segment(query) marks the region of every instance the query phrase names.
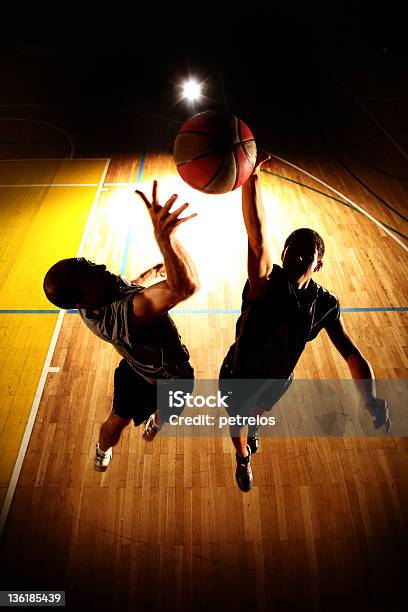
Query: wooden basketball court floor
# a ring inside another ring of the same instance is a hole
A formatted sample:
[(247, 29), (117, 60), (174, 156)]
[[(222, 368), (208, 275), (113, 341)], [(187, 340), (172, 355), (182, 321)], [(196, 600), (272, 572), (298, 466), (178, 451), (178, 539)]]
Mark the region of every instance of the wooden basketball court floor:
[[(67, 608), (162, 610), (400, 609), (401, 569), (406, 558), (408, 461), (406, 437), (310, 437), (261, 439), (261, 448), (253, 460), (255, 486), (249, 494), (242, 494), (234, 483), (234, 456), (229, 438), (178, 438), (160, 436), (150, 445), (142, 441), (140, 429), (125, 429), (106, 474), (93, 471), (93, 456), (100, 424), (110, 409), (113, 390), (113, 373), (120, 356), (86, 330), (75, 313), (60, 314), (42, 296), (42, 275), (59, 258), (81, 254), (131, 278), (160, 260), (144, 207), (133, 194), (135, 185), (149, 192), (153, 178), (157, 178), (162, 199), (177, 191), (199, 216), (179, 229), (179, 237), (196, 262), (202, 285), (201, 292), (175, 309), (174, 315), (198, 378), (215, 378), (232, 339), (246, 273), (246, 247), (239, 192), (211, 198), (191, 190), (178, 179), (169, 153), (146, 152), (127, 158), (0, 161), (2, 240), (0, 300), (1, 315), (0, 491), (2, 504), (1, 589), (66, 590)], [(381, 379), (406, 379), (408, 373), (407, 310), (408, 306), (406, 216), (407, 183), (390, 177), (350, 156), (347, 163), (397, 211), (392, 211), (365, 191), (328, 152), (316, 150), (315, 155), (291, 157), (292, 165), (273, 157), (261, 177), (275, 262), (279, 263), (284, 238), (296, 227), (309, 226), (322, 233), (326, 243), (325, 266), (315, 279), (339, 297), (346, 326)], [(349, 370), (323, 332), (306, 349), (296, 369), (297, 378), (350, 379)], [(374, 133), (381, 169), (404, 177), (406, 161), (379, 135)], [(392, 229), (391, 237), (371, 219), (353, 208), (353, 202)], [(372, 155), (373, 141), (365, 144)]]

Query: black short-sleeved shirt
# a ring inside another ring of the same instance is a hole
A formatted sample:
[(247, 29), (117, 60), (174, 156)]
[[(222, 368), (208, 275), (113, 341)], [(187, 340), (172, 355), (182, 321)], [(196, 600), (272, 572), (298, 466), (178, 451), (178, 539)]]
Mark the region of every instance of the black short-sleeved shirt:
[(339, 318), (340, 308), (338, 298), (311, 280), (306, 289), (297, 289), (289, 279), (286, 272), (279, 265), (274, 265), (269, 278), (269, 286), (265, 294), (253, 301), (248, 302), (249, 280), (245, 285), (242, 298), (241, 314), (236, 325), (236, 340), (229, 350), (223, 365), (233, 371), (234, 377), (247, 378), (288, 378), (293, 370), (301, 355), (307, 342), (313, 340), (322, 329)]

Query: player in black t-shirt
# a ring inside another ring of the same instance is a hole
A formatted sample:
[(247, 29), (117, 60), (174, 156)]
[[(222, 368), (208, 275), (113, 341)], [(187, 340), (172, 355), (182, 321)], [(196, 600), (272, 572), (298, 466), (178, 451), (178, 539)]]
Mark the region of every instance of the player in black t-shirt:
[[(371, 366), (347, 333), (340, 314), (340, 306), (337, 298), (312, 280), (312, 275), (323, 267), (324, 241), (318, 233), (308, 228), (303, 228), (293, 231), (286, 240), (282, 254), (282, 267), (272, 264), (265, 228), (259, 173), (261, 164), (271, 157), (264, 152), (259, 152), (255, 171), (242, 188), (242, 210), (248, 237), (248, 280), (244, 288), (241, 313), (236, 326), (236, 340), (227, 353), (220, 371), (220, 388), (226, 390), (228, 379), (271, 379), (252, 406), (241, 409), (253, 395), (254, 388), (248, 383), (246, 392), (239, 395), (238, 402), (231, 396), (228, 411), (231, 416), (250, 414), (255, 417), (272, 408), (289, 387), (293, 378), (293, 370), (303, 351), (307, 341), (313, 340), (321, 329), (325, 328), (331, 340), (347, 363), (353, 378), (359, 381), (357, 387), (376, 428), (384, 426), (386, 432), (390, 432), (390, 420), (386, 402), (376, 397), (374, 373)], [(253, 480), (250, 457), (258, 448), (258, 428), (249, 428), (247, 435), (245, 427), (231, 426), (230, 431), (237, 458), (236, 479), (241, 490), (246, 492), (252, 488)]]

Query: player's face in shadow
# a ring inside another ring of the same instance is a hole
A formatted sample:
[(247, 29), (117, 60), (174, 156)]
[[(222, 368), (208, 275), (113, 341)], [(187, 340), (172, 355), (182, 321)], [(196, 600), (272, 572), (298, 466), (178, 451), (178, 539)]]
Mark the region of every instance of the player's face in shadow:
[(306, 240), (306, 239), (297, 237), (292, 240), (282, 253), (282, 266), (287, 272), (292, 281), (306, 280), (310, 278), (313, 273), (319, 265), (318, 250), (313, 241)]
[(117, 295), (120, 277), (108, 271), (103, 263), (98, 265), (83, 258), (79, 258), (79, 264), (78, 273), (83, 290), (83, 295), (81, 303), (77, 305), (81, 308), (96, 309), (112, 302)]

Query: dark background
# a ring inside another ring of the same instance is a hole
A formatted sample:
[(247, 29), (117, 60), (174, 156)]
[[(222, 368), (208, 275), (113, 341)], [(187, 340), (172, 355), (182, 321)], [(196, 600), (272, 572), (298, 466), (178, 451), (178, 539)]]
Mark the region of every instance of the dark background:
[[(18, 103), (40, 118), (50, 117), (72, 133), (79, 153), (100, 154), (131, 153), (135, 147), (157, 147), (169, 150), (180, 123), (195, 112), (215, 107), (224, 108), (237, 113), (249, 124), (259, 144), (280, 150), (292, 144), (307, 146), (323, 126), (336, 123), (346, 110), (342, 103), (347, 96), (338, 81), (338, 76), (358, 93), (384, 93), (408, 97), (406, 33), (401, 4), (389, 2), (376, 6), (363, 2), (296, 4), (280, 7), (251, 3), (241, 6), (197, 3), (187, 6), (176, 3), (150, 6), (109, 4), (57, 5), (50, 9), (34, 5), (12, 8), (13, 15), (5, 19), (4, 36), (1, 50), (2, 116), (15, 116)], [(205, 82), (205, 99), (194, 107), (179, 99), (178, 84), (190, 74)]]

